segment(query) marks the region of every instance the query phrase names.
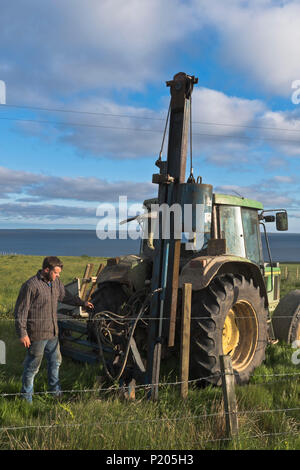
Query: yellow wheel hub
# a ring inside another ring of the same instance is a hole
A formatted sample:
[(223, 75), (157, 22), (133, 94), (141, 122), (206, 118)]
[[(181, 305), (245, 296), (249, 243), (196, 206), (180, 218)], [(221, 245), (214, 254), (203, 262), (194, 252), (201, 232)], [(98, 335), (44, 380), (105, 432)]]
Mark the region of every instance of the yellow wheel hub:
[(257, 346), (258, 338), (258, 325), (256, 313), (252, 305), (247, 301), (242, 300), (237, 302), (228, 312), (224, 324), (222, 334), (222, 341), (223, 355), (231, 355), (232, 364), (234, 369), (240, 372), (247, 368), (253, 357)]
[(228, 355), (229, 354), (237, 347), (239, 340), (239, 331), (237, 326), (235, 317), (235, 313), (233, 309), (231, 309), (226, 317), (223, 330), (223, 351), (224, 355)]
[(300, 322), (297, 329), (296, 338), (296, 340), (300, 340)]

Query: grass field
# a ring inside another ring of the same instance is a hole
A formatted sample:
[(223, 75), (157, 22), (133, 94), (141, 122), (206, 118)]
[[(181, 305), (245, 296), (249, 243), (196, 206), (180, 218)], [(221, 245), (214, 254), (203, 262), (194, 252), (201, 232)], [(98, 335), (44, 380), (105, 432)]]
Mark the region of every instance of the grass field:
[[(0, 449), (107, 449), (114, 450), (157, 449), (182, 450), (231, 448), (240, 449), (300, 449), (300, 417), (299, 402), (300, 390), (299, 377), (300, 365), (294, 365), (291, 360), (294, 349), (284, 344), (268, 346), (266, 362), (256, 370), (248, 386), (236, 387), (239, 415), (239, 439), (234, 441), (224, 440), (225, 430), (221, 389), (210, 387), (203, 389), (191, 386), (187, 400), (181, 400), (178, 385), (164, 385), (160, 387), (159, 400), (155, 402), (148, 401), (144, 389), (137, 390), (135, 401), (126, 401), (118, 389), (99, 388), (100, 365), (91, 366), (73, 362), (65, 357), (61, 368), (61, 381), (63, 390), (69, 390), (59, 403), (47, 393), (47, 375), (44, 363), (35, 381), (35, 395), (33, 405), (29, 405), (16, 395), (0, 396)], [(21, 284), (41, 267), (42, 256), (0, 256), (0, 339), (6, 342), (6, 365), (0, 365), (0, 393), (16, 394), (20, 391), (22, 368), (25, 351), (16, 337), (12, 317), (13, 308)], [(75, 277), (81, 277), (88, 262), (94, 263), (95, 270), (103, 259), (84, 257), (62, 257), (64, 264), (62, 279), (65, 284)], [(300, 287), (300, 282), (297, 278), (297, 265), (288, 265), (288, 278), (282, 281), (282, 294)], [(171, 383), (178, 381), (178, 370), (175, 364), (171, 367), (164, 365), (160, 382)]]

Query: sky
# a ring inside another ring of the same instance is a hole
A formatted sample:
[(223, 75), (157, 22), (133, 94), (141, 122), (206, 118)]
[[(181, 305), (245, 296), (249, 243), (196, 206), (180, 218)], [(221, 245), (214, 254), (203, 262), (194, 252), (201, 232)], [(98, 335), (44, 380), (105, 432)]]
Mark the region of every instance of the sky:
[[(300, 30), (299, 25), (300, 1), (241, 0), (74, 0), (11, 0), (0, 5), (0, 228), (68, 228), (95, 229), (99, 220), (97, 209), (102, 203), (115, 205), (121, 196), (126, 196), (129, 204), (140, 204), (144, 199), (157, 196), (157, 186), (151, 183), (161, 143), (170, 97), (166, 82), (180, 71), (199, 77), (192, 96), (193, 165), (195, 176), (201, 175), (204, 183), (212, 184), (215, 192), (235, 194), (261, 201), (266, 209), (287, 209), (289, 216), (289, 232), (300, 233)], [(168, 149), (165, 145), (163, 155), (164, 159)], [(269, 224), (269, 231), (276, 229)]]

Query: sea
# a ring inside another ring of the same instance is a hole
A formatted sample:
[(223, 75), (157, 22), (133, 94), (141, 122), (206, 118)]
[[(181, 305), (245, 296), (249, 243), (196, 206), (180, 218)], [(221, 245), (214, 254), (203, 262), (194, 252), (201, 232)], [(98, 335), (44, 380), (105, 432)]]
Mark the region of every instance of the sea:
[[(60, 229), (56, 230), (40, 229), (0, 229), (0, 254), (14, 254), (35, 255), (50, 256), (48, 255), (65, 256), (84, 256), (111, 257), (139, 253), (140, 245), (141, 240), (123, 239), (120, 238), (100, 240), (97, 235), (95, 230)], [(272, 260), (275, 262), (300, 262), (300, 234), (296, 233), (269, 233), (268, 237)], [(264, 258), (267, 263), (269, 260), (268, 253), (264, 239), (264, 235), (262, 235)]]

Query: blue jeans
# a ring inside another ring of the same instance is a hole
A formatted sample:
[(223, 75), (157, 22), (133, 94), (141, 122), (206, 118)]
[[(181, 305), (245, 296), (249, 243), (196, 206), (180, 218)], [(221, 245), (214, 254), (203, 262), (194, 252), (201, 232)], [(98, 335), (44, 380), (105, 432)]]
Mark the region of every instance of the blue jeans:
[(38, 372), (43, 358), (44, 352), (48, 365), (48, 383), (50, 391), (59, 396), (61, 390), (59, 382), (59, 368), (62, 360), (60, 350), (58, 336), (51, 339), (32, 341), (24, 361), (24, 369), (22, 379), (22, 387), (21, 392), (26, 400), (31, 403), (32, 399), (34, 382), (34, 377)]

